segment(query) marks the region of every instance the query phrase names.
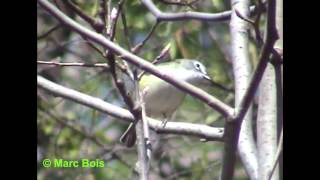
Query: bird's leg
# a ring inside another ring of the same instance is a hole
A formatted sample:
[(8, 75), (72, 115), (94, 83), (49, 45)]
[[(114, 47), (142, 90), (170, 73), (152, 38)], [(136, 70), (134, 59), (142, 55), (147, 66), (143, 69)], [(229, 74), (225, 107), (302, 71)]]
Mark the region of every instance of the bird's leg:
[(167, 118), (166, 114), (163, 113), (163, 116), (162, 125), (164, 129), (168, 121), (168, 116)]

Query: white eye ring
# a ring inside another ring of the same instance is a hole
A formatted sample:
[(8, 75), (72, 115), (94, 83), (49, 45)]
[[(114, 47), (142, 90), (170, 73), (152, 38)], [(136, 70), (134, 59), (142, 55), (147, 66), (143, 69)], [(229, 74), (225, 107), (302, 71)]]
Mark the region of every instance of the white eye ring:
[(208, 74), (207, 73), (204, 66), (200, 63), (199, 62), (195, 62), (194, 64), (196, 71), (197, 69), (200, 73), (204, 74)]
[(203, 71), (201, 69), (201, 65), (199, 63), (195, 63), (195, 68), (200, 71)]

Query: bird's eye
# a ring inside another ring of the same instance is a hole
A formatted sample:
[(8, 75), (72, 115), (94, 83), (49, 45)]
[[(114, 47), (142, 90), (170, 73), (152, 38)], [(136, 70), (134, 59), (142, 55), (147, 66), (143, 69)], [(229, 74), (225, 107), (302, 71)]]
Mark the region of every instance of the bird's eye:
[(197, 70), (201, 71), (200, 64), (198, 63), (196, 63), (195, 66)]

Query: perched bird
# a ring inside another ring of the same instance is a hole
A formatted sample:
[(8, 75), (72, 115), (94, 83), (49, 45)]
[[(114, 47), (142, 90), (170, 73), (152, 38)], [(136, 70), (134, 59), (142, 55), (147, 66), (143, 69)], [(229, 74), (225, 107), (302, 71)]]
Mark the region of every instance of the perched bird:
[[(162, 119), (165, 125), (166, 121), (170, 120), (173, 114), (178, 108), (182, 103), (186, 95), (186, 93), (178, 89), (172, 85), (151, 74), (144, 74), (141, 78), (139, 82), (139, 87), (143, 94), (143, 99), (145, 103), (145, 107), (146, 115), (150, 117)], [(214, 83), (208, 75), (205, 67), (202, 63), (196, 60), (183, 59), (179, 59), (173, 61), (160, 64), (157, 65), (158, 69), (176, 78), (187, 82), (191, 84), (196, 86), (209, 85), (214, 85), (218, 86), (223, 89), (227, 90), (227, 89), (218, 84)], [(134, 123), (131, 123), (128, 128), (125, 132), (121, 137), (119, 142), (125, 143), (129, 147), (133, 146), (136, 140), (135, 125)]]

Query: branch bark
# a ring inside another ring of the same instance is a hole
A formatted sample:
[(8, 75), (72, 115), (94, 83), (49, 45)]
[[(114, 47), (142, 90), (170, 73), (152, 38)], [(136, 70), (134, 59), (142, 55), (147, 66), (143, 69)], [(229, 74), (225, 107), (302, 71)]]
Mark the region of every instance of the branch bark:
[[(132, 114), (127, 110), (111, 104), (104, 101), (98, 98), (87, 95), (82, 93), (62, 86), (52, 82), (38, 75), (37, 80), (38, 87), (39, 87), (56, 96), (64, 98), (89, 107), (118, 118), (121, 120), (128, 122), (133, 122), (134, 118)], [(223, 128), (218, 128), (212, 127), (205, 125), (189, 123), (179, 122), (168, 122), (164, 128), (162, 124), (162, 121), (150, 118), (147, 118), (149, 126), (153, 129), (159, 133), (170, 133), (175, 134), (195, 136), (201, 138), (218, 141), (223, 141), (223, 135), (224, 131)]]
[[(275, 70), (273, 65), (269, 62), (268, 64), (260, 84), (259, 93), (259, 102), (257, 122), (257, 135), (258, 157), (258, 180), (267, 180), (272, 169), (276, 152), (277, 148), (277, 99)], [(272, 179), (275, 180), (279, 179), (279, 174), (276, 170)]]
[[(231, 43), (231, 58), (233, 66), (233, 71), (235, 79), (235, 106), (239, 107), (242, 99), (247, 90), (252, 70), (251, 64), (249, 59), (248, 40), (248, 23), (237, 16), (236, 11), (240, 12), (243, 16), (248, 17), (249, 13), (249, 1), (244, 0), (242, 1), (232, 1), (233, 7), (233, 12), (230, 23)], [(222, 174), (222, 179), (232, 179), (234, 166), (236, 160), (235, 151), (236, 147), (237, 147), (243, 166), (251, 180), (257, 179), (257, 169), (258, 165), (257, 158), (257, 151), (253, 137), (252, 126), (252, 108), (249, 108), (248, 111), (243, 119), (243, 123), (226, 123), (225, 127), (226, 131), (225, 137), (226, 135), (225, 153), (225, 159)], [(239, 136), (236, 131), (241, 131)], [(239, 139), (239, 143), (236, 139)]]
[[(259, 57), (259, 62), (251, 80), (248, 88), (244, 94), (239, 104), (237, 105), (235, 110), (236, 114), (230, 121), (226, 123), (225, 128), (225, 147), (224, 152), (222, 173), (221, 178), (224, 179), (232, 179), (236, 157), (235, 152), (238, 142), (239, 138), (240, 128), (245, 116), (248, 111), (262, 77), (266, 67), (269, 60), (269, 57), (273, 49), (273, 45), (278, 38), (277, 32), (275, 26), (275, 0), (269, 0), (268, 3), (267, 18), (266, 35), (265, 39), (261, 54)], [(241, 31), (243, 32), (239, 32), (239, 36), (243, 36), (246, 31)], [(236, 1), (232, 4), (238, 5), (242, 2)], [(246, 0), (243, 1), (246, 8), (249, 5), (245, 5)], [(243, 48), (241, 45), (237, 48)]]

